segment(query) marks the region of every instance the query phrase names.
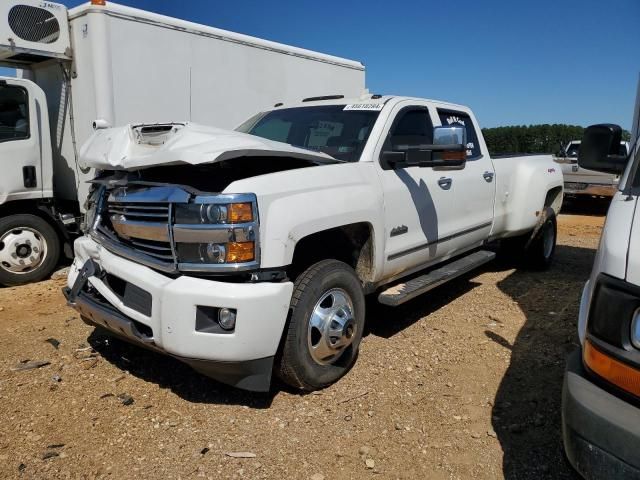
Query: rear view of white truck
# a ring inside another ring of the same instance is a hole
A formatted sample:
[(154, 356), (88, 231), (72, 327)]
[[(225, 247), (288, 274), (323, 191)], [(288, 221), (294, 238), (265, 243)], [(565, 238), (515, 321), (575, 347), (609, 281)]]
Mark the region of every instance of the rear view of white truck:
[(352, 96), (360, 95), (364, 89), (364, 68), (360, 63), (188, 22), (102, 1), (84, 4), (68, 11), (62, 4), (32, 0), (6, 0), (0, 3), (0, 65), (19, 68), (20, 78), (0, 78), (0, 285), (16, 285), (44, 278), (54, 269), (63, 247), (71, 257), (70, 243), (80, 231), (84, 212), (84, 203), (93, 171), (79, 159), (78, 150), (96, 128), (154, 121), (192, 121), (231, 129), (259, 109), (271, 108), (276, 103), (298, 101), (306, 97), (339, 93)]
[[(557, 160), (561, 164), (565, 185), (565, 194), (576, 196), (613, 197), (617, 191), (620, 177), (616, 174), (606, 173), (590, 170), (583, 168), (579, 165), (579, 153), (581, 142), (580, 140), (575, 140), (568, 143)], [(629, 149), (629, 142), (624, 141), (620, 143), (619, 154), (624, 156), (628, 155)]]

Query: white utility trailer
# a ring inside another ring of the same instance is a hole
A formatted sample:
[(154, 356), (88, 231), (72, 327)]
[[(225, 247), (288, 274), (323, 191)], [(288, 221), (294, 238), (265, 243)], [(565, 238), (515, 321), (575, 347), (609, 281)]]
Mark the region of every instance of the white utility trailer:
[(195, 122), (230, 129), (257, 112), (268, 109), (281, 102), (290, 103), (309, 97), (340, 95), (352, 97), (363, 94), (365, 73), (361, 63), (172, 18), (99, 0), (68, 10), (61, 4), (32, 0), (4, 0), (0, 5), (0, 65), (18, 68), (19, 78), (0, 78), (0, 284), (13, 285), (38, 280), (48, 275), (56, 265), (61, 250), (70, 255), (70, 241), (80, 229), (84, 199), (88, 190), (87, 180), (94, 176), (78, 159), (79, 148), (95, 128), (152, 121)]

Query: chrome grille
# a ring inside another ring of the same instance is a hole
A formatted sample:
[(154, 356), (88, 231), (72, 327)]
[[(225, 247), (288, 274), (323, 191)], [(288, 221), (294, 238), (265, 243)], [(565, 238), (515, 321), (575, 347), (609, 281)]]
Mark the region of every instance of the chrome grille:
[(159, 262), (169, 268), (174, 268), (175, 258), (169, 234), (169, 230), (171, 210), (170, 203), (152, 203), (113, 201), (107, 200), (106, 208), (101, 222), (98, 227), (98, 231), (120, 245), (152, 258), (155, 265)]
[(139, 203), (109, 202), (107, 207), (109, 215), (115, 215), (117, 214), (126, 216), (127, 219), (144, 221), (151, 220), (161, 222), (169, 222), (169, 205), (167, 204), (153, 203), (155, 204)]

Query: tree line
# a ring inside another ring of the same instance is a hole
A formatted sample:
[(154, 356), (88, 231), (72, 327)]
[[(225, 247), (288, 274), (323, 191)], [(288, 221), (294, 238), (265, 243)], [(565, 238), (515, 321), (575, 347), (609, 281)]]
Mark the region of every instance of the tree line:
[[(491, 128), (483, 128), (482, 130), (489, 152), (494, 155), (517, 153), (547, 153), (558, 154), (571, 140), (581, 140), (583, 133), (584, 127), (574, 125), (558, 124), (543, 124), (539, 125), (507, 126)], [(623, 140), (630, 140), (630, 134), (627, 130), (623, 130)]]

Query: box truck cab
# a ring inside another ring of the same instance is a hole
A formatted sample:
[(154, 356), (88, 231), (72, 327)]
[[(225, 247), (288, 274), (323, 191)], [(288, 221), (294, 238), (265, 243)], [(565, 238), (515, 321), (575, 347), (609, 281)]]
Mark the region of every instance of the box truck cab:
[(44, 278), (53, 270), (63, 249), (71, 256), (71, 241), (81, 229), (88, 183), (94, 172), (79, 160), (78, 149), (96, 128), (156, 121), (193, 122), (231, 129), (251, 115), (281, 102), (295, 102), (307, 97), (340, 93), (349, 96), (362, 95), (364, 88), (364, 66), (357, 62), (184, 21), (99, 0), (68, 10), (61, 4), (31, 0), (4, 0), (0, 5), (0, 65), (18, 69), (18, 78), (0, 78), (0, 285), (16, 285)]
[(629, 156), (619, 154), (621, 128), (615, 125), (606, 124), (589, 127), (585, 132), (580, 150), (579, 163), (581, 167), (610, 174), (621, 174), (619, 188), (611, 202), (591, 275), (585, 286), (580, 304), (579, 323), (580, 348), (568, 359), (563, 388), (563, 434), (566, 453), (573, 466), (586, 478), (640, 478), (640, 210), (638, 204), (640, 193), (640, 149), (638, 143), (638, 130), (640, 99), (640, 88), (639, 84), (630, 152)]

